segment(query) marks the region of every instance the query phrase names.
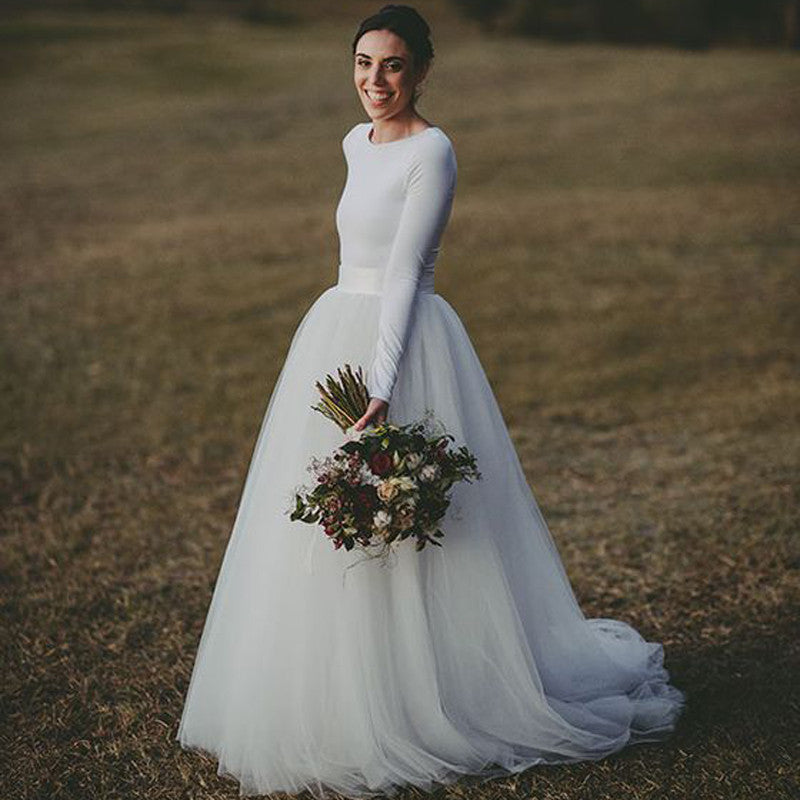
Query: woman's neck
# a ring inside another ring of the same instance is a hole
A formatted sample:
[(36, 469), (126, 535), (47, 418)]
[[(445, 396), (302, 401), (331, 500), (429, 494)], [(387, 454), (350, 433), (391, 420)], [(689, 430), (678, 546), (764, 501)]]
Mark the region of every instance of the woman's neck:
[(419, 132), (431, 125), (423, 118), (415, 113), (398, 120), (391, 118), (387, 120), (372, 120), (372, 130), (371, 141), (376, 144), (381, 144), (402, 139)]

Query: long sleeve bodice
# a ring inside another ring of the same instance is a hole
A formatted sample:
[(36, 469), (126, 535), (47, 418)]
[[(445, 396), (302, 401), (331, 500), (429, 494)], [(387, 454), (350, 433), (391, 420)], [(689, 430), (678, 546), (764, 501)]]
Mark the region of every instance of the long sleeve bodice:
[(457, 177), (457, 164), (451, 142), (440, 128), (433, 126), (403, 139), (376, 145), (369, 137), (372, 125), (368, 122), (355, 125), (341, 141), (348, 169), (346, 184), (336, 211), (336, 222), (340, 243), (340, 277), (348, 273), (369, 276), (373, 285), (380, 287), (380, 314), (374, 360), (366, 372), (370, 396), (389, 401), (397, 378), (399, 364), (412, 326), (417, 295), (421, 291), (433, 291), (434, 265), (440, 249), (440, 241), (451, 212)]

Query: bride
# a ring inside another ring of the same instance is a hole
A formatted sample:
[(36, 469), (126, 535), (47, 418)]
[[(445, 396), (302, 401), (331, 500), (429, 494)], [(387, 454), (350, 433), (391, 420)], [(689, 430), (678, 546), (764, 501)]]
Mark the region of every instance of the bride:
[[(410, 784), (427, 790), (465, 774), (506, 775), (535, 765), (599, 759), (635, 743), (662, 739), (673, 730), (685, 696), (668, 682), (661, 643), (647, 642), (625, 621), (586, 618), (578, 605), (550, 532), (528, 485), (484, 371), (456, 312), (434, 289), (434, 265), (453, 202), (457, 169), (451, 139), (416, 112), (417, 94), (433, 57), (428, 25), (412, 7), (389, 5), (361, 23), (353, 42), (355, 88), (370, 121), (354, 125), (341, 141), (349, 172), (335, 215), (340, 242), (338, 282), (319, 295), (300, 323), (266, 409), (200, 641), (177, 736), (181, 746), (215, 755), (219, 773), (238, 779), (240, 795), (309, 791), (318, 798), (335, 791), (351, 797), (375, 796)], [(286, 513), (311, 457), (325, 455), (343, 442), (339, 429), (310, 408), (318, 399), (314, 383), (345, 363), (365, 365), (371, 400), (357, 428), (385, 420), (405, 425), (432, 409), (450, 433), (476, 455), (483, 480), (454, 486), (442, 547), (399, 547), (391, 569), (363, 563), (341, 578), (358, 553), (335, 549), (316, 527), (291, 522)]]

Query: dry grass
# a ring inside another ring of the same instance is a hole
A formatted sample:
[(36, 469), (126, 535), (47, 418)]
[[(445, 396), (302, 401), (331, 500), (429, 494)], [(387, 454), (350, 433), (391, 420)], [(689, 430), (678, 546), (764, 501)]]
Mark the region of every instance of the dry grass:
[[(236, 785), (216, 775), (214, 762), (180, 750), (173, 740), (201, 627), (263, 411), (295, 326), (316, 295), (335, 280), (338, 250), (332, 214), (345, 176), (339, 139), (361, 114), (348, 80), (350, 23), (269, 29), (201, 17), (35, 16), (0, 24), (2, 291), (3, 698), (1, 796), (5, 798), (234, 798)], [(531, 770), (516, 778), (483, 783), (469, 778), (434, 794), (441, 798), (556, 800), (647, 798), (788, 798), (798, 791), (798, 460), (800, 253), (798, 60), (789, 53), (721, 50), (705, 54), (478, 39), (467, 31), (447, 29), (423, 108), (454, 140), (460, 167), (458, 196), (439, 265), (439, 289), (462, 315), (492, 383), (587, 615), (621, 617), (664, 644), (674, 682), (689, 693), (689, 708), (675, 737), (664, 745), (636, 747), (599, 763)]]

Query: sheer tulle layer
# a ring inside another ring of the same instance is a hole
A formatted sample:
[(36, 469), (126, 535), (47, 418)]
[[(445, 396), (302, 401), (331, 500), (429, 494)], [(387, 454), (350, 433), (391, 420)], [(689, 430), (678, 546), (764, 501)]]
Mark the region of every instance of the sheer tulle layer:
[(314, 382), (344, 363), (370, 364), (381, 297), (330, 288), (319, 297), (299, 325), (263, 421), (201, 639), (177, 738), (184, 747), (207, 751), (218, 757), (219, 773), (236, 777), (241, 795), (308, 791), (320, 798), (332, 790), (351, 797), (390, 794), (406, 784), (426, 789), (464, 774), (502, 775), (538, 764), (603, 758), (631, 743), (661, 739), (673, 729), (685, 696), (669, 684), (661, 644), (648, 642), (623, 621), (585, 618), (578, 606), (549, 531), (525, 479), (499, 409), (465, 329), (451, 306), (437, 294), (421, 294), (390, 408), (390, 419), (405, 424), (432, 408), (456, 439), (475, 451), (484, 479), (456, 487), (444, 529), (443, 548), (401, 548), (388, 569), (369, 561), (344, 569), (364, 557), (357, 551), (335, 551), (317, 528), (290, 522), (285, 512), (312, 456), (326, 454), (343, 439), (336, 426), (308, 408), (317, 400)]

